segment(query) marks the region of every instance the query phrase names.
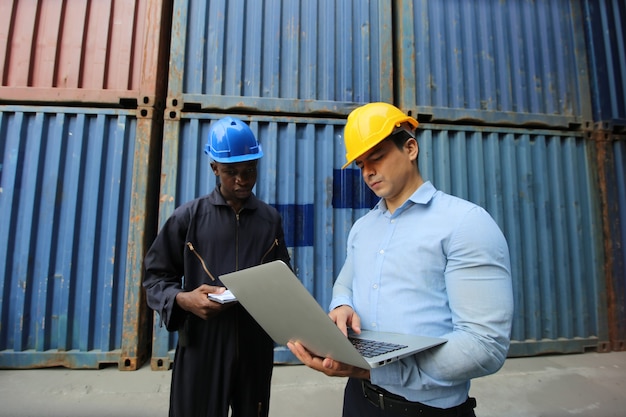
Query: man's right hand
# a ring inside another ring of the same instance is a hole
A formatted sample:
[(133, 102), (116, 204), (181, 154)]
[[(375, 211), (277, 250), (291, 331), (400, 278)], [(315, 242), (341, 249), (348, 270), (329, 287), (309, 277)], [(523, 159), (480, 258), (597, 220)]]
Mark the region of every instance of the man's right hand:
[(218, 314), (222, 311), (237, 303), (221, 304), (208, 299), (208, 294), (211, 293), (219, 294), (225, 292), (225, 287), (212, 286), (205, 284), (203, 284), (192, 291), (186, 292), (179, 292), (176, 296), (176, 302), (182, 309), (191, 313), (205, 320), (206, 320)]
[(334, 321), (337, 326), (343, 333), (347, 338), (348, 334), (348, 328), (350, 328), (357, 334), (361, 333), (360, 321), (360, 317), (356, 313), (350, 306), (346, 305), (342, 305), (332, 310), (329, 314), (330, 318)]

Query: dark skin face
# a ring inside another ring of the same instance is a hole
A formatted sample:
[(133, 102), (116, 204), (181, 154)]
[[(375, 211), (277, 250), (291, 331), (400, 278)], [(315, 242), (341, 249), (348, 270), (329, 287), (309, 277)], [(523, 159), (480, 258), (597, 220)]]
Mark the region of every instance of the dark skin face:
[(257, 177), (257, 160), (228, 164), (213, 162), (210, 164), (215, 175), (220, 178), (220, 192), (228, 204), (232, 207), (235, 212), (239, 212), (245, 201), (249, 198), (256, 183)]

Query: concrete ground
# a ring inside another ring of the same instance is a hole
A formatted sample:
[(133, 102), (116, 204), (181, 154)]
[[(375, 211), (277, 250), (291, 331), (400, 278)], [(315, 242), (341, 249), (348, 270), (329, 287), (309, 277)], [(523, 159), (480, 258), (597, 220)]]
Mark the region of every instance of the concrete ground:
[[(586, 416), (601, 417), (626, 416), (626, 352), (611, 352), (545, 356), (508, 359), (502, 370), (493, 375), (474, 380), (471, 393), (478, 401), (476, 412), (479, 417), (513, 416), (525, 417), (540, 416), (545, 417)], [(171, 373), (167, 371), (153, 371), (146, 365), (137, 371), (124, 372), (112, 367), (99, 370), (73, 370), (62, 368), (31, 370), (0, 370), (0, 417), (56, 417), (91, 416), (166, 417)], [(327, 377), (300, 365), (275, 367), (272, 389), (270, 417), (315, 417), (340, 416), (343, 390), (345, 380)]]

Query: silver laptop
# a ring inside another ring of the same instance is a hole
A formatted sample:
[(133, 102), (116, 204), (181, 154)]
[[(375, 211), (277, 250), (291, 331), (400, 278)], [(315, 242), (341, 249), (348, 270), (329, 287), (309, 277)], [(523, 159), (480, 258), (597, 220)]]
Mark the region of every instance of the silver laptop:
[[(444, 343), (445, 339), (440, 338), (368, 331), (362, 331), (360, 335), (352, 334), (347, 339), (327, 314), (284, 262), (279, 260), (220, 276), (221, 281), (235, 296), (243, 306), (278, 344), (285, 345), (290, 341), (298, 341), (310, 351), (319, 357), (329, 357), (340, 362), (366, 369), (378, 367), (416, 353)], [(371, 344), (378, 345), (372, 349), (366, 346)]]

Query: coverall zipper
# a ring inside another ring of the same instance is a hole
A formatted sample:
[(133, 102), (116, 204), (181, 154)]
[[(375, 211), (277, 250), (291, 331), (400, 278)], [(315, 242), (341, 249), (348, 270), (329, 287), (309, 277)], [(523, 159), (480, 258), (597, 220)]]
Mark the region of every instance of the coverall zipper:
[(212, 281), (216, 281), (215, 280), (214, 276), (210, 273), (203, 259), (200, 254), (196, 251), (192, 243), (190, 242), (186, 242), (186, 244), (189, 249), (199, 260), (203, 269), (206, 273), (211, 279)]
[(274, 248), (278, 246), (278, 240), (279, 239), (275, 238), (272, 244), (269, 249), (265, 252), (260, 261), (261, 265), (262, 264), (267, 256)]
[(236, 260), (235, 270), (238, 271), (239, 269), (239, 212), (236, 212), (236, 233), (235, 246), (236, 244), (235, 251), (235, 262)]

